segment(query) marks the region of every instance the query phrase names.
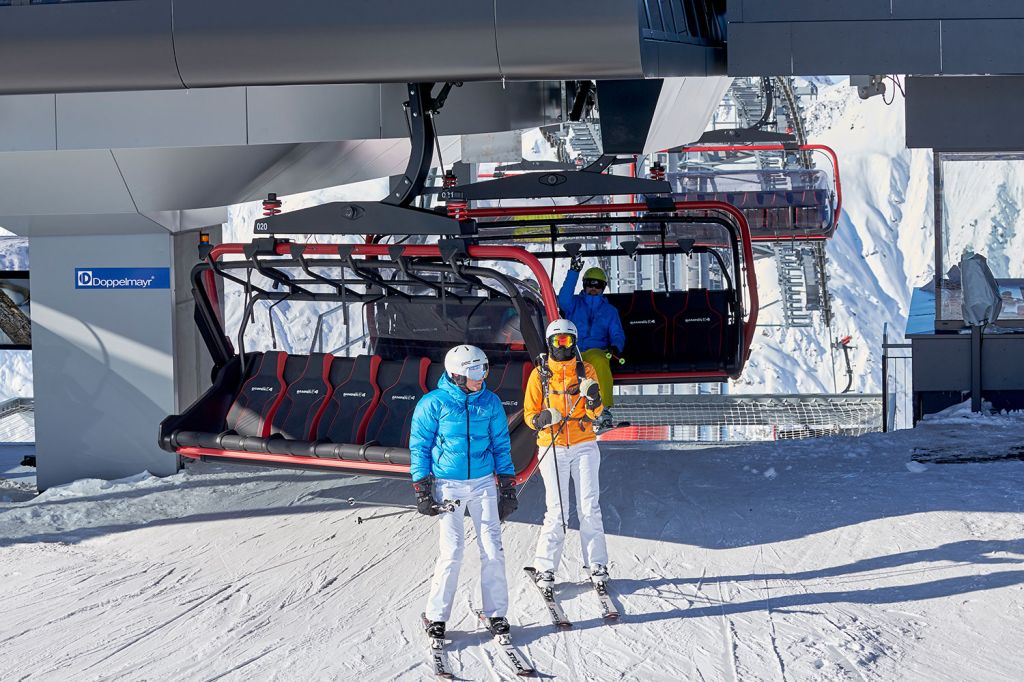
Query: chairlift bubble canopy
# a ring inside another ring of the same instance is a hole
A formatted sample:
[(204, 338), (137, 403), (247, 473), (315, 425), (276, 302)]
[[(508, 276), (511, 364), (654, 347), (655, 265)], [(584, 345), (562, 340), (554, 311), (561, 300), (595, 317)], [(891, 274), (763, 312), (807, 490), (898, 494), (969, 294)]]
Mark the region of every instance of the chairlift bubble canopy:
[[(675, 198), (681, 201), (719, 201), (736, 206), (746, 217), (753, 241), (814, 240), (831, 238), (841, 218), (842, 194), (838, 157), (832, 149), (824, 145), (778, 144), (694, 145), (672, 150), (684, 156), (678, 169), (669, 169), (665, 178), (672, 184)], [(779, 167), (764, 167), (758, 160), (773, 155)], [(811, 167), (811, 159), (824, 159), (828, 170)]]

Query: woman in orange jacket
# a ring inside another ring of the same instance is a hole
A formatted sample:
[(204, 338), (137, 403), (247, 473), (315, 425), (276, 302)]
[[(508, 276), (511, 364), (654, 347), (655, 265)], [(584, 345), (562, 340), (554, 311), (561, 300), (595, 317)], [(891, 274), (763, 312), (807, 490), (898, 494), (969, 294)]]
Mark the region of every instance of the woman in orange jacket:
[(525, 422), (538, 432), (537, 442), (541, 449), (540, 472), (546, 488), (546, 512), (535, 555), (536, 581), (541, 590), (553, 590), (555, 569), (559, 566), (565, 537), (565, 514), (562, 503), (568, 500), (570, 480), (574, 480), (582, 544), (584, 565), (589, 567), (592, 582), (607, 582), (607, 552), (599, 499), (599, 479), (600, 453), (593, 428), (603, 409), (597, 375), (593, 367), (578, 358), (576, 326), (568, 320), (560, 319), (551, 323), (546, 330), (548, 353), (545, 364), (534, 369), (529, 378), (524, 404)]

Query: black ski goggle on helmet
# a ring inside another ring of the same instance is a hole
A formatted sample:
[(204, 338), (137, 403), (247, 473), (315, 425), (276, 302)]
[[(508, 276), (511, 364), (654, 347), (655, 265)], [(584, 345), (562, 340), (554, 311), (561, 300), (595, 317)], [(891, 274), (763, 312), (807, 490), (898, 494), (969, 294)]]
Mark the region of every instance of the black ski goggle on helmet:
[(589, 278), (583, 280), (583, 288), (596, 288), (602, 291), (606, 286), (606, 282), (598, 279), (593, 279)]

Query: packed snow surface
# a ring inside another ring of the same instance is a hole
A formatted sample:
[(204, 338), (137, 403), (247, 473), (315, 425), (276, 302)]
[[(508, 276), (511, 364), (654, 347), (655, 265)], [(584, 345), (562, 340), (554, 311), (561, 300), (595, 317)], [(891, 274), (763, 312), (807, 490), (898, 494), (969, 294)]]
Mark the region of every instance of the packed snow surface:
[[(616, 625), (602, 623), (595, 594), (583, 581), (578, 534), (571, 530), (558, 590), (575, 628), (555, 633), (520, 567), (530, 564), (542, 513), (542, 484), (538, 478), (525, 487), (519, 512), (503, 527), (515, 634), (537, 668), (552, 680), (1017, 680), (1024, 665), (1024, 462), (1014, 461), (948, 465), (916, 464), (911, 449), (956, 442), (1019, 445), (1024, 417), (970, 418), (952, 415), (909, 432), (700, 450), (672, 444), (603, 444), (602, 503), (612, 559), (613, 592), (624, 616)], [(88, 480), (0, 504), (0, 573), (5, 603), (0, 613), (0, 680), (430, 680), (420, 619), (436, 554), (435, 523), (411, 513), (357, 523), (356, 518), (402, 511), (386, 505), (412, 502), (409, 482), (199, 464), (167, 479), (142, 475), (115, 482)], [(452, 662), (462, 679), (512, 679), (471, 613), (480, 601), (475, 543), (470, 536), (460, 591), (451, 622)]]

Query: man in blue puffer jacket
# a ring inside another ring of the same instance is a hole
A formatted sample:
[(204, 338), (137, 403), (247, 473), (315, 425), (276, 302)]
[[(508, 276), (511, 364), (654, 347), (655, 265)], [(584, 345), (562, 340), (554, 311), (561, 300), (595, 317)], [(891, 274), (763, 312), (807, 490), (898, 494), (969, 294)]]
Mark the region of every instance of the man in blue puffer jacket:
[[(461, 345), (450, 350), (445, 357), (445, 374), (438, 380), (438, 387), (420, 399), (413, 414), (410, 435), (411, 473), (419, 512), (428, 515), (438, 515), (436, 501), (458, 499), (469, 512), (475, 527), (481, 562), (482, 608), (496, 634), (509, 633), (507, 618), (508, 592), (499, 522), (516, 510), (515, 474), (506, 415), (500, 399), (483, 385), (489, 367), (486, 355), (475, 346)], [(444, 638), (445, 623), (450, 615), (464, 551), (463, 512), (441, 514), (439, 552), (425, 614), (427, 634), (433, 638)]]
[(604, 412), (594, 426), (599, 429), (610, 428), (614, 423), (610, 407), (614, 406), (613, 383), (610, 362), (612, 358), (622, 363), (622, 350), (625, 346), (625, 335), (618, 311), (603, 294), (607, 284), (607, 276), (600, 267), (590, 267), (583, 275), (581, 293), (574, 293), (585, 260), (577, 253), (572, 259), (570, 269), (558, 295), (558, 304), (563, 313), (563, 317), (573, 322), (578, 331), (577, 346), (584, 361), (592, 365), (597, 373)]

